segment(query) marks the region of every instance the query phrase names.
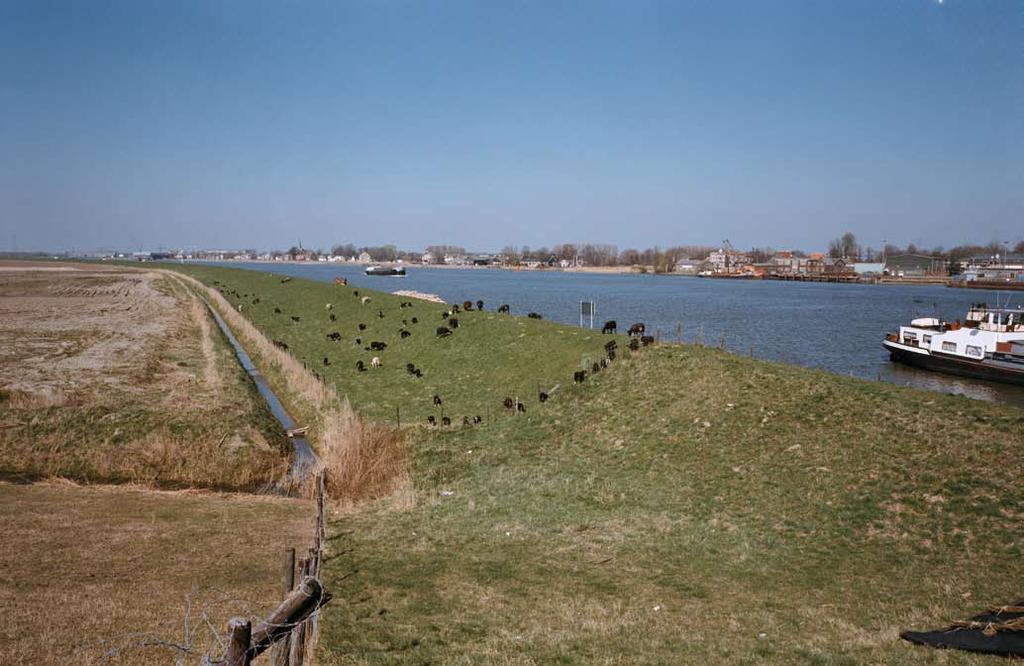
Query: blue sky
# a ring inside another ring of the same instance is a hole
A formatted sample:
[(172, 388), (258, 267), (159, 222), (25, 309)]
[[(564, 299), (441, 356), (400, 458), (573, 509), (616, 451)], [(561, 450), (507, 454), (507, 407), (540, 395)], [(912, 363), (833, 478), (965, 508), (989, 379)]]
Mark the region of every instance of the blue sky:
[(819, 248), (847, 229), (869, 246), (889, 242), (940, 245), (1024, 238), (1024, 2), (994, 0), (893, 0), (834, 2), (259, 2), (0, 1), (0, 248), (93, 249), (97, 248), (220, 247), (395, 243), (410, 248), (445, 242), (481, 249), (587, 241), (639, 247), (732, 240), (736, 245)]

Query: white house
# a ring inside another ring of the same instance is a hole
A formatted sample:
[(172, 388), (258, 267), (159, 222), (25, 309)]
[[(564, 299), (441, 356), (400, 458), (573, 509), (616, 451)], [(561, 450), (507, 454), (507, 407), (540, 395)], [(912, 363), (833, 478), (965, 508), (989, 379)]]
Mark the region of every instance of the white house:
[(364, 251), (365, 252), (360, 253), (358, 257), (358, 262), (363, 264), (372, 263), (373, 260), (370, 254)]

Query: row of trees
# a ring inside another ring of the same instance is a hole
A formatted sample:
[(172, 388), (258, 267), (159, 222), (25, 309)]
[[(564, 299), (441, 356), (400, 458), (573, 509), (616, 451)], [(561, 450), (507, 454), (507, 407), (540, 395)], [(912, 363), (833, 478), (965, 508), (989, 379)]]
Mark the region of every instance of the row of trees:
[(967, 244), (956, 246), (947, 250), (941, 246), (928, 249), (910, 243), (903, 247), (887, 243), (880, 251), (870, 247), (862, 247), (852, 232), (846, 232), (839, 238), (830, 241), (828, 253), (831, 258), (843, 258), (854, 261), (883, 261), (886, 256), (905, 254), (913, 254), (929, 256), (938, 259), (945, 259), (951, 262), (958, 262), (971, 257), (990, 257), (1010, 252), (1016, 254), (1024, 254), (1024, 239), (1012, 246), (1008, 243), (991, 242), (985, 245)]

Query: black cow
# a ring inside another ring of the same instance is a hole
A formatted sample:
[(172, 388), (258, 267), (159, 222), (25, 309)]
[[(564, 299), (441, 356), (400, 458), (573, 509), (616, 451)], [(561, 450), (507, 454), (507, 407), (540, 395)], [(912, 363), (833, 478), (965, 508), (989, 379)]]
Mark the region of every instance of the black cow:
[(529, 312), (527, 316), (532, 319), (538, 319), (538, 320), (542, 319), (542, 315), (539, 314), (535, 312)]
[(479, 424), (482, 420), (482, 418), (478, 415), (477, 415), (473, 417), (473, 423), (475, 424)]
[(370, 350), (375, 351), (383, 351), (387, 347), (386, 343), (378, 341), (371, 341), (369, 347)]
[(274, 309), (274, 313), (277, 314), (281, 314), (282, 312), (280, 308), (276, 307)]
[(333, 322), (336, 321), (336, 315), (333, 313), (332, 312), (329, 316), (329, 320)]
[(339, 341), (342, 335), (338, 332), (332, 332), (328, 334), (327, 333), (326, 337), (328, 340), (335, 341)]
[(540, 391), (538, 397), (540, 402), (543, 403), (547, 401), (549, 397), (549, 396), (546, 392)]
[(443, 417), (442, 418), (442, 425), (443, 427), (447, 427), (451, 425), (451, 421), (450, 417), (446, 416), (445, 416)]
[(639, 349), (640, 343), (638, 339), (634, 337), (629, 342), (628, 346), (630, 350), (635, 351)]
[(400, 331), (400, 339), (404, 339), (410, 336), (412, 334), (408, 331), (403, 329), (401, 330)]
[(616, 351), (614, 349), (607, 351), (607, 357), (608, 361), (614, 361), (616, 357)]
[(446, 337), (452, 335), (452, 331), (447, 327), (441, 326), (436, 329), (436, 333), (437, 337)]
[(433, 397), (433, 404), (436, 406), (440, 406), (443, 404), (443, 400), (441, 396), (437, 394), (436, 393)]
[(628, 335), (633, 336), (642, 336), (645, 332), (645, 325), (641, 322), (632, 324), (628, 330)]
[(602, 330), (602, 334), (612, 334), (616, 333), (617, 327), (617, 322), (614, 320), (609, 320), (604, 323)]
[(435, 416), (431, 415), (427, 417), (427, 421), (429, 425), (433, 426), (436, 425), (436, 421)]
[(517, 401), (516, 406), (517, 411), (520, 413), (526, 413), (526, 408), (524, 403)]
[(385, 316), (382, 310), (379, 310), (378, 315), (379, 318), (384, 318)]
[(581, 370), (574, 372), (574, 383), (578, 384), (584, 382), (587, 374), (586, 371)]
[(477, 310), (482, 311), (484, 308), (484, 301), (482, 300), (477, 300), (476, 302), (476, 306)]
[(299, 322), (301, 318), (298, 316), (292, 316), (290, 317), (293, 322)]
[(418, 369), (415, 369), (414, 373), (417, 378), (421, 378), (422, 377), (422, 373), (421, 369), (417, 368)]
[(325, 366), (329, 366), (330, 364), (329, 358), (328, 357), (324, 357), (323, 360), (323, 365)]
[(506, 397), (503, 401), (503, 406), (507, 409), (511, 409), (514, 407), (515, 403), (511, 397)]
[(412, 324), (416, 324), (418, 323), (418, 319), (415, 317), (414, 316), (411, 320)]
[(453, 313), (457, 313), (460, 311), (459, 306), (460, 305), (454, 304), (453, 304), (451, 308), (451, 312)]
[(598, 362), (594, 362), (592, 365), (591, 370), (592, 374), (595, 374), (599, 372), (601, 368), (600, 364)]
[(361, 338), (356, 338), (355, 340), (355, 344), (357, 345), (361, 345), (362, 343)]
[(617, 347), (617, 341), (611, 340), (604, 345), (604, 349), (608, 352), (613, 352)]
[(655, 342), (654, 336), (641, 336), (641, 342), (643, 346), (649, 346)]
[(496, 312), (501, 313), (506, 313), (506, 314), (510, 313), (510, 306), (507, 304), (501, 304)]
[(452, 329), (457, 329), (459, 326), (459, 321), (457, 317), (452, 317), (448, 319), (448, 327)]
[(274, 340), (273, 342), (274, 346), (282, 350), (287, 351), (288, 351), (289, 347), (286, 343), (282, 341)]
[(415, 369), (415, 365), (411, 362), (406, 364), (406, 368), (408, 373), (410, 374), (414, 374)]
[(358, 372), (364, 372), (366, 369), (364, 364), (362, 360), (357, 360), (356, 364), (356, 368)]
[(360, 330), (361, 331), (366, 329), (366, 325), (363, 323), (359, 323), (357, 326), (358, 330)]

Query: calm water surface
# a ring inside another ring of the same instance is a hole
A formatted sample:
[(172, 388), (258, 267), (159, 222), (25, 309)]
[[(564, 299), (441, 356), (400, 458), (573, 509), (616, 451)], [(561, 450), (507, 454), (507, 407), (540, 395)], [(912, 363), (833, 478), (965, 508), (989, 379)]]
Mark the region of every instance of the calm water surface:
[[(963, 317), (972, 300), (996, 304), (997, 292), (951, 289), (937, 285), (846, 285), (768, 281), (733, 281), (650, 275), (610, 275), (482, 269), (435, 269), (410, 267), (405, 278), (366, 277), (363, 266), (312, 264), (224, 263), (222, 265), (332, 282), (337, 275), (348, 278), (350, 284), (385, 291), (407, 289), (437, 294), (447, 302), (483, 299), (488, 310), (507, 302), (518, 315), (534, 310), (550, 320), (579, 326), (579, 301), (588, 300), (596, 302), (595, 328), (608, 319), (616, 319), (622, 332), (630, 323), (641, 321), (663, 339), (691, 342), (701, 339), (710, 346), (724, 341), (725, 347), (740, 353), (866, 378), (952, 393), (1024, 407), (1024, 388), (927, 372), (890, 362), (880, 343), (885, 333), (917, 316)], [(1019, 304), (1024, 295), (1015, 296), (1011, 304)]]

